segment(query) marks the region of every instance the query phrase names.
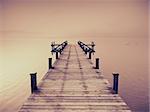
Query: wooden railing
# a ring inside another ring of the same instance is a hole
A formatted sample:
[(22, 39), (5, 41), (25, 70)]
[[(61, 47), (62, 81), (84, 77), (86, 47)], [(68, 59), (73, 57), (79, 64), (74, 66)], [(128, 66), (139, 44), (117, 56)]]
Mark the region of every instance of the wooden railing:
[(86, 54), (90, 53), (89, 54), (89, 59), (91, 59), (91, 54), (95, 52), (94, 47), (95, 45), (93, 41), (91, 44), (86, 44), (80, 41), (78, 41), (78, 44), (82, 49), (85, 53)]
[(55, 44), (55, 42), (53, 42), (51, 43), (52, 51), (51, 49), (52, 54), (55, 53), (56, 53), (56, 59), (58, 59), (58, 53), (60, 53), (61, 54), (64, 49), (68, 44), (68, 42), (66, 41), (62, 42), (64, 43), (59, 44)]

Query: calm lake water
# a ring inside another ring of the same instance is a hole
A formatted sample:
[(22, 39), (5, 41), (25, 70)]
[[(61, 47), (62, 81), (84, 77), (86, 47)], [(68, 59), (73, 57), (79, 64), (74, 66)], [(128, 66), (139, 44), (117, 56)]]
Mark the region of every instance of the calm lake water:
[[(119, 93), (132, 110), (139, 112), (148, 112), (148, 53), (148, 38), (128, 38), (124, 37), (120, 38), (108, 37), (106, 38), (98, 37), (96, 38), (78, 38), (88, 43), (94, 41), (96, 45), (96, 52), (92, 59), (94, 62), (94, 58), (99, 57), (101, 64), (101, 70), (107, 80), (112, 84), (112, 72), (120, 72), (119, 89)], [(0, 69), (1, 67), (0, 74), (0, 112), (16, 112), (27, 98), (30, 94), (30, 79), (29, 72), (38, 72), (38, 83), (47, 71), (48, 67), (48, 58), (53, 57), (50, 52), (50, 42), (55, 40), (57, 42), (61, 42), (65, 39), (46, 38), (31, 38), (33, 39), (27, 38), (28, 39), (22, 38), (1, 38), (0, 43)], [(76, 43), (76, 39), (74, 38), (72, 39), (66, 39), (71, 43)]]

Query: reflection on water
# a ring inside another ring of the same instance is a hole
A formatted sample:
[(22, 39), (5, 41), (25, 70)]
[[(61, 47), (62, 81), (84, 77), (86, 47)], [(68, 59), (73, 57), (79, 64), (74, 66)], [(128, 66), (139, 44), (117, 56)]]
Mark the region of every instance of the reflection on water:
[[(141, 38), (111, 38), (99, 38), (91, 39), (93, 38), (80, 39), (85, 42), (96, 41), (96, 53), (93, 58), (100, 57), (101, 63), (102, 72), (107, 79), (111, 82), (112, 78), (112, 72), (116, 71), (120, 73), (119, 93), (132, 109), (136, 110), (140, 112), (148, 112), (148, 54), (148, 46), (147, 39)], [(28, 39), (11, 39), (7, 38), (7, 39), (2, 38), (0, 41), (0, 56), (1, 56), (0, 60), (1, 64), (0, 77), (0, 107), (1, 105), (0, 111), (5, 112), (14, 112), (19, 109), (22, 104), (27, 98), (30, 94), (30, 81), (29, 72), (38, 72), (38, 82), (46, 72), (48, 68), (48, 57), (52, 57), (50, 50), (50, 42), (54, 40), (60, 42), (64, 40), (60, 39), (40, 39), (36, 38)], [(69, 39), (67, 40), (73, 43), (75, 39)]]

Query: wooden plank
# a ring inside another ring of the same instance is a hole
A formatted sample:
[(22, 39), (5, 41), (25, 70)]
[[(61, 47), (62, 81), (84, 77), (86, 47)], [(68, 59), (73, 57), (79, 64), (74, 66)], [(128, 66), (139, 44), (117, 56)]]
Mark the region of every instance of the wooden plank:
[[(45, 110), (39, 110), (27, 109), (23, 109), (18, 112), (62, 112), (59, 110), (56, 111), (52, 110), (47, 110), (49, 109)], [(93, 111), (92, 109), (92, 112), (101, 112), (99, 111), (104, 112), (132, 112), (129, 110), (104, 110), (100, 109), (102, 110), (95, 110)], [(75, 110), (69, 109), (71, 110), (67, 109), (69, 110), (65, 110), (65, 112), (91, 112), (91, 110)]]
[(44, 110), (54, 110), (52, 111), (58, 110), (63, 111), (72, 109), (75, 110), (92, 110), (90, 111), (95, 110), (100, 110), (98, 111), (103, 110), (128, 110), (130, 109), (126, 106), (112, 106), (114, 105), (110, 106), (112, 105), (108, 106), (107, 105), (105, 106), (101, 106), (99, 105), (95, 106), (81, 105), (74, 105), (76, 106), (71, 105), (67, 105), (63, 106), (59, 105), (35, 105), (37, 106), (31, 105), (27, 105), (29, 106), (25, 105), (21, 108), (24, 109), (30, 109), (35, 110), (36, 109), (41, 110), (39, 109)]

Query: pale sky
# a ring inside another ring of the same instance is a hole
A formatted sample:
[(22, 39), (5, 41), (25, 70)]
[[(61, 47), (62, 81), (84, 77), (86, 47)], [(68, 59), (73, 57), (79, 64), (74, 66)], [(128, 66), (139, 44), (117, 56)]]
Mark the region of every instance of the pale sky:
[(2, 17), (1, 20), (2, 24), (1, 31), (4, 31), (6, 33), (11, 33), (11, 34), (15, 33), (37, 35), (53, 37), (102, 37), (100, 36), (107, 37), (147, 37), (148, 31), (148, 0), (0, 0), (1, 4), (1, 8), (0, 12)]

